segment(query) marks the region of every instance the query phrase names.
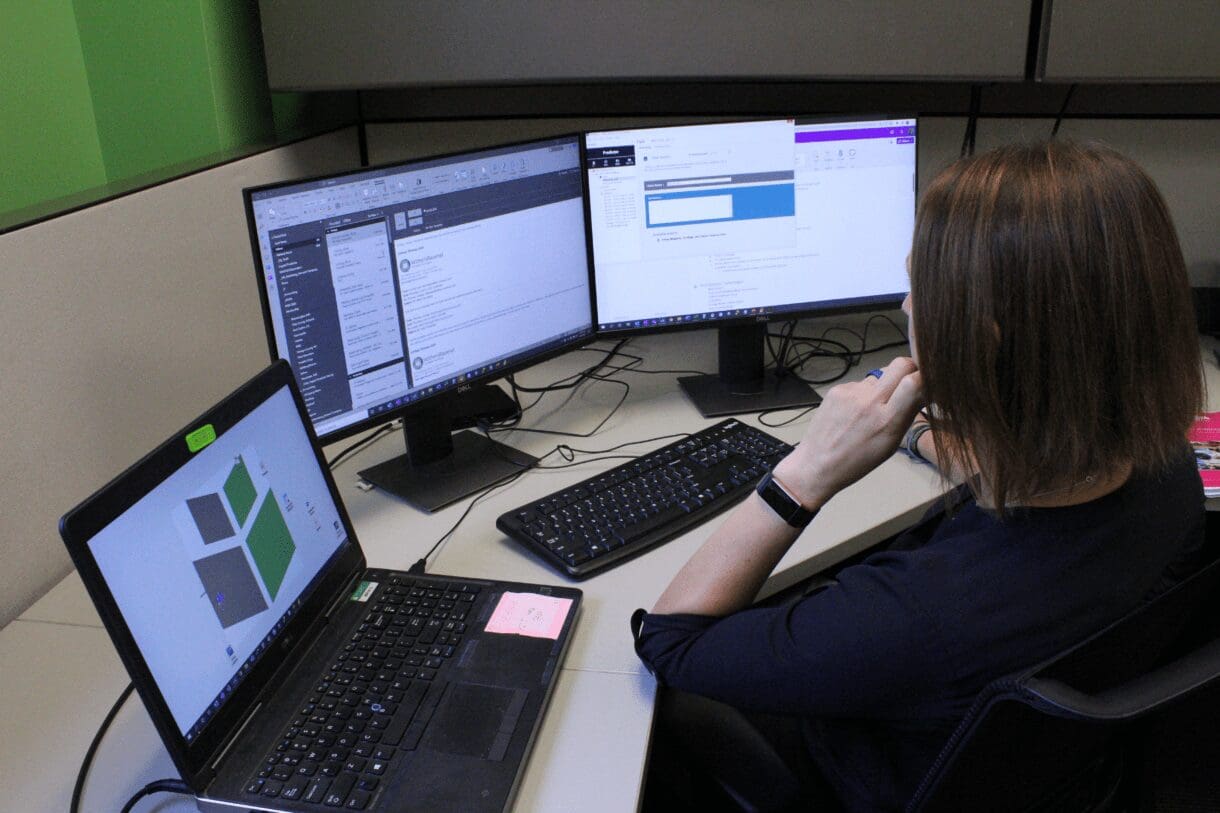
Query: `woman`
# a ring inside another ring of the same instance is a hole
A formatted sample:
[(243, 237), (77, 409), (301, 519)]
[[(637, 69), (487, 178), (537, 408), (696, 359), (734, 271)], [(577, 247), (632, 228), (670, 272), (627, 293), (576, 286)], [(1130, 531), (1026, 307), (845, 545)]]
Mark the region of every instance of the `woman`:
[[(1032, 665), (1105, 626), (1188, 573), (1202, 541), (1202, 490), (1184, 435), (1202, 402), (1201, 364), (1186, 272), (1169, 214), (1153, 183), (1135, 164), (1104, 146), (1051, 143), (1003, 148), (952, 164), (931, 183), (919, 205), (910, 261), (911, 358), (898, 358), (878, 374), (830, 390), (795, 451), (775, 466), (769, 501), (756, 494), (738, 507), (678, 574), (640, 624), (636, 650), (662, 684), (755, 711), (800, 721), (802, 747), (789, 758), (810, 763), (847, 810), (901, 809), (982, 686), (998, 677)], [(750, 607), (765, 579), (800, 533), (785, 496), (811, 514), (894, 452), (905, 436), (909, 451), (963, 485), (925, 519), (861, 563), (843, 568), (829, 584), (783, 606)]]

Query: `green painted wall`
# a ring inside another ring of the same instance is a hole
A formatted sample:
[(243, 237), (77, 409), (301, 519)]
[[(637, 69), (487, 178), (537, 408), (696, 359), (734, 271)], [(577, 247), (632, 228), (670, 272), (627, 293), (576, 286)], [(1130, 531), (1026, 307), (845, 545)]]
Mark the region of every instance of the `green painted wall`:
[(108, 178), (114, 181), (219, 150), (206, 45), (204, 41), (198, 1), (174, 0), (167, 2), (142, 2), (138, 0), (75, 0), (76, 17), (93, 100), (98, 133)]
[(81, 46), (71, 0), (45, 0), (36, 3), (4, 2), (0, 38), (0, 148), (0, 212), (13, 210), (106, 183), (107, 178)]
[(41, 0), (35, 3), (2, 0), (0, 8), (0, 215), (114, 182), (122, 182), (225, 151), (270, 141), (278, 134), (343, 125), (354, 120), (355, 105), (346, 98), (311, 99), (315, 95), (334, 97), (338, 94), (275, 94), (275, 105), (268, 89), (256, 5), (248, 0)]

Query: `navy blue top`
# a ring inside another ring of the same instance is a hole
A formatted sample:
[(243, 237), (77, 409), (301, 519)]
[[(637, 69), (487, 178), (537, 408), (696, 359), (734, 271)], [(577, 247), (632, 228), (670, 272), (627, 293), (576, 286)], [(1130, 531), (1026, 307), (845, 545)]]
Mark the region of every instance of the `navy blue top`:
[(901, 810), (980, 690), (993, 679), (1030, 667), (1092, 634), (1188, 574), (1203, 539), (1203, 493), (1193, 457), (1167, 471), (1133, 478), (1112, 494), (1079, 506), (1013, 510), (1001, 521), (959, 489), (953, 511), (938, 503), (922, 521), (861, 563), (843, 568), (830, 586), (783, 606), (750, 608), (722, 618), (685, 614), (644, 616), (636, 645), (639, 655), (661, 683), (751, 710), (801, 716), (810, 755), (849, 810)]

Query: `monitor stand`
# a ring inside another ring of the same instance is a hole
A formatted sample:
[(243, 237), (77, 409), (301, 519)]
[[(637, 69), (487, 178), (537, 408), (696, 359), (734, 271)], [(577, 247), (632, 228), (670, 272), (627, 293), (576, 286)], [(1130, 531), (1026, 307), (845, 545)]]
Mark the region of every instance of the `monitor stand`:
[(472, 431), (451, 432), (453, 424), (462, 420), (464, 404), (460, 398), (442, 396), (437, 403), (428, 405), (404, 420), (403, 433), (407, 453), (358, 472), (360, 477), (375, 486), (402, 499), (423, 512), (432, 513), (533, 465), (537, 458)]
[(723, 327), (718, 330), (718, 375), (699, 375), (679, 378), (678, 382), (703, 417), (717, 417), (752, 412), (817, 406), (823, 400), (809, 385), (790, 375), (779, 377), (765, 370), (764, 360), (767, 324), (760, 323), (745, 326)]

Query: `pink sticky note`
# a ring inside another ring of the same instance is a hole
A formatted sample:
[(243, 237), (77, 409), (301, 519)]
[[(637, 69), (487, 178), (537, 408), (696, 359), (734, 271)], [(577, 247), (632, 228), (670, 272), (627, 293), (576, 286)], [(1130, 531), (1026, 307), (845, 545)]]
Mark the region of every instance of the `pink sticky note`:
[(537, 594), (504, 592), (484, 629), (488, 632), (519, 635), (539, 638), (558, 639), (573, 599), (547, 596)]

